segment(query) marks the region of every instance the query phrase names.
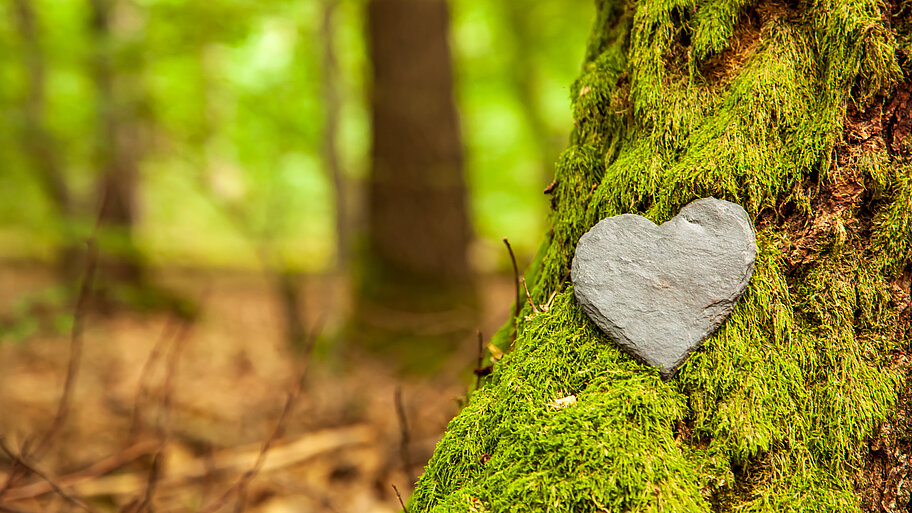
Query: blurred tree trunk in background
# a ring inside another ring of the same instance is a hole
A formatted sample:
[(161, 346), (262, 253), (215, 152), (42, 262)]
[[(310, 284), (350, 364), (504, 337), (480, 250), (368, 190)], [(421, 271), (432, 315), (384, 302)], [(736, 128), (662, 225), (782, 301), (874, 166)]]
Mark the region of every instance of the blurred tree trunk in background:
[[(357, 309), (358, 322), (369, 328), (375, 343), (384, 344), (390, 339), (418, 341), (430, 334), (453, 340), (464, 335), (474, 321), (463, 313), (475, 298), (467, 252), (471, 237), (464, 176), (464, 161), (459, 124), (453, 96), (453, 74), (449, 43), (449, 13), (445, 0), (372, 0), (367, 4), (369, 53), (373, 67), (372, 112), (372, 158), (367, 195), (367, 245)], [(414, 343), (410, 351), (436, 344)], [(388, 338), (378, 334), (387, 330)]]
[[(132, 232), (136, 215), (136, 195), (140, 149), (138, 128), (135, 119), (135, 102), (128, 99), (138, 94), (136, 81), (120, 81), (115, 74), (114, 60), (117, 44), (112, 28), (112, 18), (116, 2), (112, 0), (90, 0), (91, 10), (90, 27), (95, 52), (92, 64), (96, 95), (98, 130), (97, 166), (100, 172), (97, 187), (100, 203), (98, 218), (99, 230), (98, 242), (99, 254), (97, 281), (99, 285), (99, 298), (104, 302), (125, 300), (129, 303), (136, 301), (144, 280), (144, 272), (140, 253), (133, 240)], [(134, 86), (129, 92), (127, 86)]]
[(57, 256), (57, 267), (61, 279), (68, 283), (77, 281), (81, 269), (78, 256), (79, 250), (72, 238), (72, 230), (69, 226), (76, 214), (71, 193), (65, 178), (60, 156), (60, 149), (46, 125), (46, 75), (45, 54), (41, 47), (38, 21), (31, 0), (15, 0), (13, 8), (15, 20), (25, 51), (22, 57), (26, 68), (27, 95), (25, 100), (23, 125), (21, 131), (22, 145), (54, 210), (55, 220), (61, 228), (62, 247)]

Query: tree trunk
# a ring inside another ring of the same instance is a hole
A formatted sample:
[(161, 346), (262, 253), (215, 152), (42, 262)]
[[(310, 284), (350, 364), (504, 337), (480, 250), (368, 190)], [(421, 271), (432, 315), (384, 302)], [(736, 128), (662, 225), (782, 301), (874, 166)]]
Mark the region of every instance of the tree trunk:
[(24, 124), (22, 132), (22, 145), (54, 210), (55, 217), (61, 228), (61, 249), (57, 257), (57, 268), (61, 279), (68, 283), (76, 283), (81, 269), (79, 265), (79, 252), (68, 227), (76, 214), (71, 194), (64, 175), (54, 137), (47, 128), (45, 120), (46, 104), (45, 55), (41, 47), (38, 22), (31, 0), (15, 0), (14, 9), (15, 19), (25, 50), (23, 58), (25, 64), (28, 91), (24, 107)]
[[(463, 173), (463, 156), (459, 125), (453, 99), (453, 75), (448, 40), (448, 9), (444, 0), (372, 0), (367, 7), (370, 55), (373, 66), (372, 113), (373, 141), (368, 191), (368, 237), (357, 317), (365, 324), (393, 322), (375, 327), (399, 335), (433, 328), (426, 323), (441, 325), (440, 316), (454, 316), (442, 323), (458, 327), (455, 331), (464, 335), (469, 327), (456, 307), (473, 302), (471, 275), (467, 255), (471, 234), (466, 205), (466, 189)], [(430, 314), (415, 318), (414, 313)]]
[[(449, 426), (407, 506), (410, 513), (461, 511), (653, 511), (909, 511), (912, 482), (912, 413), (910, 409), (910, 258), (912, 254), (912, 5), (871, 0), (800, 2), (601, 0), (582, 73), (572, 88), (575, 133), (557, 165), (550, 230), (540, 259), (528, 275), (533, 302), (541, 304), (556, 292), (552, 308), (536, 314), (529, 305), (494, 338), (495, 345), (506, 346), (515, 323), (515, 349), (506, 355)], [(756, 227), (759, 252), (750, 287), (720, 330), (669, 380), (627, 356), (582, 313), (568, 280), (577, 240), (601, 218), (624, 213), (641, 214), (661, 224), (691, 201), (708, 195), (738, 203), (748, 211)], [(573, 395), (576, 403), (559, 409), (548, 402)]]
[[(104, 302), (125, 299), (130, 302), (138, 298), (135, 294), (141, 287), (144, 276), (140, 253), (133, 240), (132, 233), (135, 217), (139, 154), (138, 129), (135, 118), (135, 102), (126, 100), (127, 95), (121, 94), (126, 88), (115, 76), (113, 61), (115, 44), (111, 20), (114, 4), (113, 0), (90, 0), (91, 8), (90, 30), (94, 39), (95, 53), (92, 65), (95, 85), (98, 120), (98, 140), (97, 159), (100, 175), (97, 186), (100, 202), (98, 218), (99, 246), (97, 280), (99, 284), (99, 298)], [(130, 294), (129, 298), (122, 297), (123, 293)]]

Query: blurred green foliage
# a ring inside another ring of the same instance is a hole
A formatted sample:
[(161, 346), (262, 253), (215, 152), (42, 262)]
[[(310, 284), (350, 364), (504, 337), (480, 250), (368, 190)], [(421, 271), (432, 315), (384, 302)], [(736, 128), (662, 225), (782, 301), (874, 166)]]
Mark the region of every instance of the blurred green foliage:
[[(332, 181), (322, 166), (321, 147), (324, 111), (321, 88), (322, 2), (315, 0), (116, 0), (114, 6), (111, 48), (115, 72), (139, 87), (126, 93), (143, 126), (144, 150), (142, 154), (137, 243), (153, 264), (166, 265), (245, 267), (258, 265), (257, 250), (265, 245), (281, 264), (305, 271), (323, 271), (333, 264), (335, 245)], [(542, 193), (552, 171), (541, 164), (555, 161), (570, 128), (569, 84), (578, 71), (594, 9), (590, 0), (518, 0), (512, 7), (479, 0), (452, 2), (452, 39), (474, 222), (483, 266), (508, 265), (498, 240), (506, 235), (523, 254), (533, 251), (545, 228), (546, 197)], [(94, 195), (97, 118), (90, 59), (96, 50), (89, 29), (89, 1), (30, 0), (37, 16), (40, 50), (46, 66), (46, 123), (71, 190), (86, 218), (70, 221), (68, 229), (87, 236), (96, 201)], [(28, 87), (24, 43), (16, 25), (12, 2), (0, 3), (0, 254), (0, 258), (49, 258), (60, 241), (60, 226), (20, 143)], [(333, 42), (338, 60), (337, 86), (342, 100), (338, 151), (345, 172), (355, 180), (364, 176), (369, 163), (369, 114), (367, 109), (370, 63), (366, 61), (362, 0), (338, 0)], [(546, 142), (530, 125), (537, 116), (549, 135)], [(532, 92), (531, 101), (520, 94), (520, 86)]]

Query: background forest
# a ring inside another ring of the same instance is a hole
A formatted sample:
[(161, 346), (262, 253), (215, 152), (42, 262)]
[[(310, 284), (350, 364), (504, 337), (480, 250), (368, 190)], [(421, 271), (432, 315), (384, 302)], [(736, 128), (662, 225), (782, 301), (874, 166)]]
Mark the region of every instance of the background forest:
[[(515, 263), (501, 239), (508, 238), (520, 269), (532, 259), (543, 233), (553, 166), (570, 130), (569, 87), (580, 66), (594, 10), (590, 0), (460, 1), (447, 5), (433, 0), (5, 0), (0, 9), (0, 376), (0, 511), (220, 511), (397, 511), (394, 483), (406, 496), (447, 422), (457, 410), (483, 354), (475, 330), (488, 334), (506, 320), (516, 294)], [(421, 128), (402, 129), (398, 113), (383, 118), (383, 101), (402, 106), (414, 98), (408, 115), (434, 114)], [(406, 168), (414, 172), (386, 191), (377, 175)], [(446, 251), (428, 231), (462, 234)], [(424, 101), (455, 107), (455, 124)], [(422, 181), (456, 203), (437, 201), (416, 183)], [(414, 196), (444, 205), (442, 213), (425, 211)], [(415, 233), (398, 227), (413, 220), (425, 222)], [(450, 160), (438, 167), (439, 146)]]
[[(370, 67), (365, 46), (364, 1), (120, 1), (108, 3), (108, 34), (93, 34), (90, 1), (29, 1), (25, 16), (19, 0), (4, 2), (0, 38), (3, 50), (2, 127), (2, 251), (4, 259), (48, 259), (60, 245), (89, 236), (97, 195), (100, 109), (111, 109), (136, 132), (132, 156), (138, 171), (135, 241), (152, 265), (245, 268), (259, 267), (254, 246), (267, 238), (280, 260), (302, 272), (319, 273), (331, 269), (336, 259), (333, 186), (323, 142), (329, 122), (336, 124), (339, 169), (349, 181), (362, 180), (369, 164), (370, 125), (368, 106)], [(470, 188), (472, 221), (481, 243), (496, 246), (497, 256), (479, 259), (488, 270), (502, 256), (500, 238), (507, 236), (522, 253), (534, 251), (542, 231), (545, 205), (541, 190), (550, 180), (550, 166), (563, 146), (570, 126), (569, 84), (577, 73), (593, 9), (589, 2), (519, 2), (502, 6), (470, 0), (452, 6), (451, 42), (456, 71), (456, 95), (467, 153), (466, 174)], [(61, 220), (52, 185), (46, 183), (22, 139), (32, 122), (40, 123), (53, 145), (42, 150), (52, 152), (77, 218)], [(109, 98), (99, 98), (94, 59), (108, 59), (114, 87)], [(28, 108), (35, 95), (44, 95), (41, 119), (29, 120)], [(327, 88), (338, 98), (337, 120), (327, 120)], [(225, 210), (241, 210), (246, 227), (240, 231)], [(41, 85), (28, 75), (37, 60), (44, 69)], [(336, 54), (332, 69), (326, 69), (327, 46)], [(29, 30), (24, 30), (22, 16), (31, 17)]]

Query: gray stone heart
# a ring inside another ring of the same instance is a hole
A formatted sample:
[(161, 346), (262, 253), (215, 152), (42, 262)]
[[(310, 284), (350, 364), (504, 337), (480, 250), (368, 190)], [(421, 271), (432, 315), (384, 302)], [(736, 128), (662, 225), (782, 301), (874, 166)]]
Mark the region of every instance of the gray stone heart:
[(603, 219), (579, 239), (573, 261), (571, 275), (576, 297), (589, 318), (626, 351), (638, 360), (660, 369), (663, 377), (670, 378), (691, 352), (696, 350), (727, 318), (749, 283), (757, 253), (756, 236), (750, 219), (742, 206), (714, 198), (704, 198), (689, 203), (674, 218), (659, 226), (642, 216), (626, 214)]

